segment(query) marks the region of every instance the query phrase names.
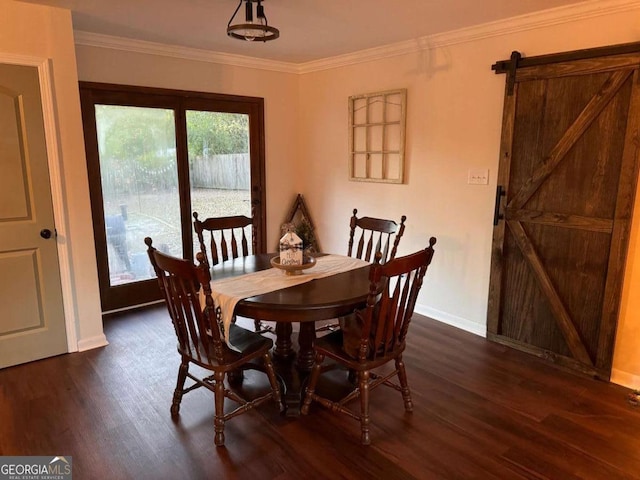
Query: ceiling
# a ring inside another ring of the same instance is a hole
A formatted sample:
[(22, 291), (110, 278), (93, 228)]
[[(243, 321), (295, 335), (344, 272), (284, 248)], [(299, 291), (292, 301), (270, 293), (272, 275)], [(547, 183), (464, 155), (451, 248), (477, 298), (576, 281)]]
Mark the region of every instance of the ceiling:
[(280, 29), (280, 38), (267, 43), (247, 42), (226, 37), (226, 26), (237, 5), (239, 0), (21, 0), (21, 1), (71, 9), (74, 30), (178, 46), (299, 64), (450, 31), (538, 11), (586, 2), (583, 0), (264, 0), (265, 12), (270, 25)]

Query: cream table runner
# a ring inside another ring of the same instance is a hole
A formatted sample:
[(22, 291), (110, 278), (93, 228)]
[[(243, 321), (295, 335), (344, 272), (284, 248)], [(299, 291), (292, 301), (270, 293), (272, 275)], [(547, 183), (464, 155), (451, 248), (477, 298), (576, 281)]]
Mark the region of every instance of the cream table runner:
[(223, 335), (226, 341), (230, 325), (233, 319), (235, 306), (240, 300), (254, 296), (263, 294), (308, 282), (312, 280), (337, 274), (369, 265), (367, 261), (340, 255), (327, 255), (316, 258), (316, 265), (298, 275), (288, 276), (281, 269), (273, 268), (239, 276), (220, 279), (211, 281), (212, 296), (216, 307), (220, 307), (223, 327)]

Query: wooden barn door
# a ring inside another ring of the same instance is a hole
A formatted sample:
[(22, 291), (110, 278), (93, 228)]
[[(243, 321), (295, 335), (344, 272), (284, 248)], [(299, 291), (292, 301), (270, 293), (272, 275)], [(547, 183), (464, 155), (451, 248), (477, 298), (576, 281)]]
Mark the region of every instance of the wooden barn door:
[(521, 60), (515, 51), (511, 60), (497, 63), (494, 67), (497, 73), (508, 72), (494, 226), (487, 332), (489, 339), (547, 358), (566, 367), (609, 380), (629, 232), (638, 171), (638, 149), (640, 145), (640, 92), (639, 85), (640, 45), (625, 45), (615, 49), (598, 49)]

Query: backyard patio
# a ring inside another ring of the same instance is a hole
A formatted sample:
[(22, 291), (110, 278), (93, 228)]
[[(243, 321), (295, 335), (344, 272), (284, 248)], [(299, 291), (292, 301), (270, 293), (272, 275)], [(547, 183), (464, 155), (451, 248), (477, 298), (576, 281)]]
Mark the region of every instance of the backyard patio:
[[(109, 210), (105, 210), (108, 225), (110, 219), (117, 219), (118, 223), (125, 229), (121, 232), (111, 230), (107, 227), (110, 278), (113, 285), (154, 277), (146, 253), (145, 237), (152, 237), (155, 246), (166, 253), (177, 256), (183, 256), (180, 228), (179, 203), (177, 190), (158, 193), (145, 193), (118, 197), (117, 202), (112, 202)], [(198, 212), (201, 218), (216, 216), (241, 215), (251, 216), (250, 192), (246, 190), (234, 190), (198, 188), (192, 190), (192, 212)]]

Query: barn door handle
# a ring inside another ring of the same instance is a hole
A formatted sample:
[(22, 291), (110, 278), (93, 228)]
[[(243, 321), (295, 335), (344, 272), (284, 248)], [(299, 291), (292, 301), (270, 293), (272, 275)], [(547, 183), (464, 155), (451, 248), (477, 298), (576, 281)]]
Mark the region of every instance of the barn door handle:
[(40, 232), (40, 236), (45, 239), (47, 239), (51, 238), (52, 234), (51, 230), (47, 229), (42, 229)]
[(504, 218), (504, 215), (500, 213), (500, 209), (501, 197), (505, 196), (506, 192), (502, 185), (498, 185), (496, 191), (493, 225), (497, 227), (499, 220)]

